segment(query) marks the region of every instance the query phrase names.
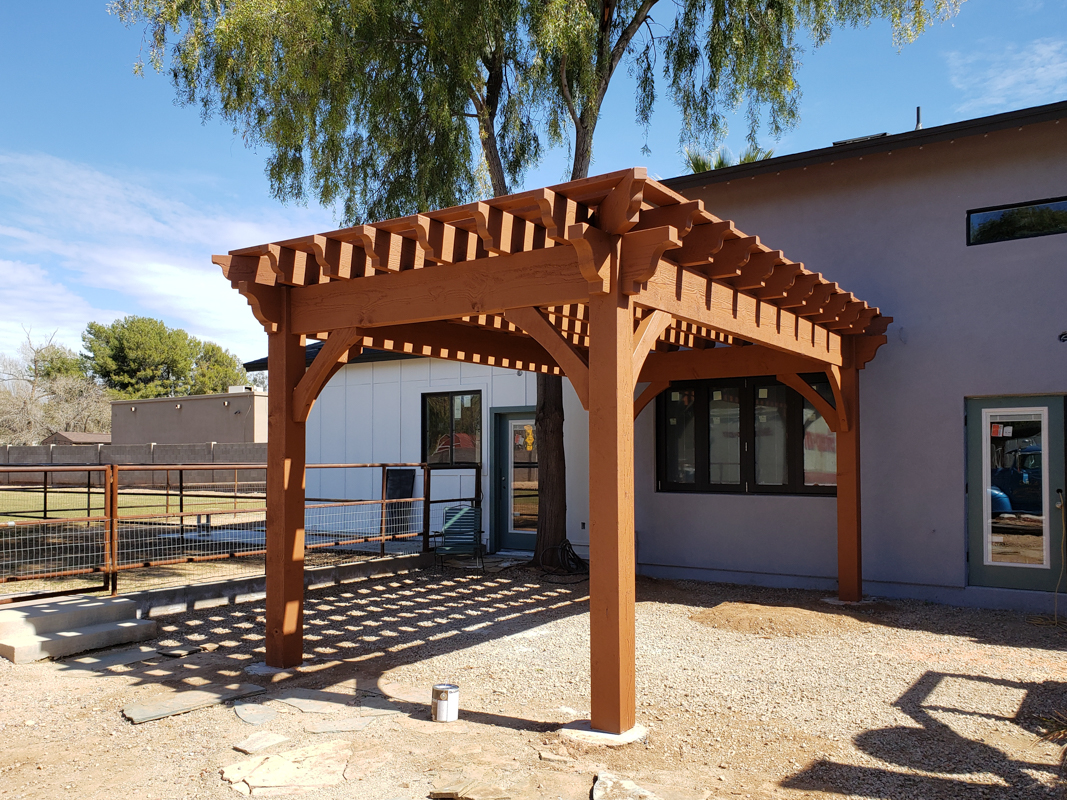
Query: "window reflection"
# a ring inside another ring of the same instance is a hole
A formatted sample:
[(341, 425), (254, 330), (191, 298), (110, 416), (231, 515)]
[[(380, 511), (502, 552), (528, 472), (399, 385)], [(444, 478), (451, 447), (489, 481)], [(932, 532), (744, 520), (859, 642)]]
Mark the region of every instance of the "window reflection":
[(709, 398), (709, 426), (710, 484), (737, 484), (741, 483), (740, 394), (739, 386), (711, 390)]
[(1047, 470), (1043, 445), (1043, 419), (1041, 413), (1024, 413), (1005, 410), (988, 413), (985, 447), (989, 461), (986, 484), (988, 515), (986, 522), (988, 560), (992, 563), (1041, 566), (1046, 564), (1046, 535), (1044, 474)]
[(755, 410), (755, 460), (756, 482), (760, 485), (785, 485), (788, 481), (788, 473), (786, 453), (786, 436), (788, 389), (784, 385), (756, 387)]
[(671, 390), (667, 393), (666, 412), (666, 477), (669, 482), (680, 484), (694, 484), (696, 480), (696, 434), (695, 430), (696, 414), (696, 389)]

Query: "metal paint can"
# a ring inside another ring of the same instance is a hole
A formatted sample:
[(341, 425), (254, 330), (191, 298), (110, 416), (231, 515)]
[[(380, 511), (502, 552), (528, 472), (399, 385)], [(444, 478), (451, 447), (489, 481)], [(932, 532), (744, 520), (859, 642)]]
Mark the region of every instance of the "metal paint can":
[(458, 720), (459, 700), (459, 686), (454, 684), (442, 683), (433, 686), (431, 696), (431, 711), (432, 719), (437, 722), (452, 722)]

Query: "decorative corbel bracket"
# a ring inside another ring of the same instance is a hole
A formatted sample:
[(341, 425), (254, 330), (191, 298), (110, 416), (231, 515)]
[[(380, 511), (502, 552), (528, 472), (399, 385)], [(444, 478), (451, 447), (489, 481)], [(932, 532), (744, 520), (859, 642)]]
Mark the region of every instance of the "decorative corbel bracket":
[(589, 405), (589, 371), (587, 358), (573, 346), (545, 317), (539, 309), (533, 307), (508, 309), (504, 314), (505, 319), (518, 327), (540, 344), (556, 362), (570, 381), (583, 407), (588, 411)]
[(246, 299), (255, 317), (262, 325), (266, 333), (272, 334), (277, 332), (283, 316), (283, 301), (281, 292), (286, 291), (285, 287), (269, 286), (248, 281), (231, 281), (231, 285)]
[(620, 234), (631, 230), (638, 222), (643, 199), (644, 185), (647, 179), (647, 171), (643, 168), (634, 168), (624, 176), (599, 204), (596, 214), (596, 226), (607, 234)]
[(581, 272), (588, 283), (591, 294), (603, 294), (609, 291), (611, 275), (617, 271), (613, 268), (619, 261), (619, 237), (613, 237), (586, 223), (579, 223), (570, 226), (567, 232), (567, 240), (576, 251)]
[(330, 335), (293, 391), (292, 413), (294, 422), (306, 422), (309, 416), (315, 400), (325, 385), (338, 370), (347, 364), (351, 357), (358, 355), (362, 350), (363, 333), (361, 329), (352, 327), (333, 331)]
[(646, 282), (654, 275), (665, 252), (682, 246), (682, 240), (676, 228), (668, 226), (634, 231), (622, 235), (620, 277), (620, 291), (627, 296), (639, 293), (642, 284)]

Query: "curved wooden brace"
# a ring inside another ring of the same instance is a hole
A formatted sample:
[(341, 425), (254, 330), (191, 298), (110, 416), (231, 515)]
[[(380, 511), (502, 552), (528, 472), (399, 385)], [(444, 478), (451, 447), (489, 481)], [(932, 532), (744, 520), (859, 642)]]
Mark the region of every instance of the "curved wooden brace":
[(673, 317), (669, 313), (659, 310), (655, 310), (641, 320), (633, 336), (632, 361), (632, 374), (635, 385), (642, 368), (649, 353), (665, 330), (673, 321)]
[(634, 401), (634, 419), (636, 420), (645, 407), (661, 393), (670, 386), (670, 381), (663, 380), (655, 382), (649, 384)]
[[(835, 399), (835, 406), (839, 423), (839, 431), (846, 432), (850, 429), (852, 420), (851, 415), (851, 409), (843, 391), (841, 367), (829, 363), (824, 370), (829, 380)], [(850, 359), (854, 358), (854, 349), (846, 342), (842, 342), (843, 355)]]
[(351, 359), (353, 349), (362, 350), (363, 333), (361, 329), (352, 327), (333, 331), (293, 391), (292, 415), (294, 423), (306, 422), (315, 401), (322, 389), (333, 375)]
[(577, 254), (581, 273), (588, 283), (591, 294), (601, 294), (608, 291), (613, 258), (618, 258), (617, 242), (597, 228), (584, 222), (570, 226), (567, 232), (567, 240), (574, 248)]
[(642, 284), (649, 280), (654, 274), (665, 252), (670, 249), (681, 247), (682, 241), (676, 228), (667, 226), (634, 231), (622, 235), (620, 263), (620, 291), (625, 295), (633, 295), (638, 293)]
[[(837, 409), (825, 400), (819, 393), (797, 374), (776, 374), (777, 380), (791, 388), (811, 403), (824, 419), (830, 429), (836, 433), (841, 427), (841, 420)], [(836, 392), (835, 397), (837, 403), (841, 402)]]
[(577, 351), (545, 317), (538, 308), (529, 307), (506, 310), (504, 314), (506, 320), (522, 329), (543, 347), (561, 368), (570, 381), (584, 408), (589, 409), (589, 370), (587, 358)]

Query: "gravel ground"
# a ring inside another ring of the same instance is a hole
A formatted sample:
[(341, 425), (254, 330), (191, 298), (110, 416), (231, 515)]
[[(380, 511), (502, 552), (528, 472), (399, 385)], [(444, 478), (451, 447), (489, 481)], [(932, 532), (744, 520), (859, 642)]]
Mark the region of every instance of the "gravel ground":
[[(558, 727), (589, 715), (587, 583), (559, 584), (519, 567), (494, 574), (446, 570), (358, 582), (310, 592), (306, 601), (306, 666), (287, 674), (258, 675), (243, 668), (263, 660), (261, 603), (222, 607), (161, 618), (158, 646), (203, 645), (205, 653), (110, 669), (101, 676), (67, 673), (51, 662), (20, 666), (0, 663), (0, 797), (51, 798), (76, 791), (83, 798), (231, 798), (239, 795), (219, 778), (219, 768), (245, 760), (231, 745), (264, 728), (290, 738), (267, 753), (342, 738), (356, 746), (345, 784), (317, 791), (314, 797), (425, 798), (434, 783), (461, 775), (504, 786), (513, 798), (587, 798), (595, 772), (608, 768), (669, 798), (1054, 798), (1059, 749), (1036, 741), (1041, 718), (1067, 708), (1067, 630), (1035, 625), (1016, 613), (958, 609), (913, 602), (876, 602), (846, 608), (824, 602), (822, 593), (639, 579), (637, 616), (638, 720), (650, 729), (645, 741), (617, 749), (586, 747), (560, 737)], [(446, 725), (429, 722), (425, 704), (412, 704), (356, 733), (317, 736), (304, 730), (312, 716), (268, 698), (284, 685), (328, 689), (357, 703), (361, 694), (379, 691), (408, 701), (428, 697), (430, 685), (444, 680), (461, 686), (461, 722)], [(258, 700), (281, 713), (259, 729), (240, 721), (229, 703), (133, 727), (121, 715), (121, 707), (167, 690), (217, 683), (253, 682), (269, 688)]]

